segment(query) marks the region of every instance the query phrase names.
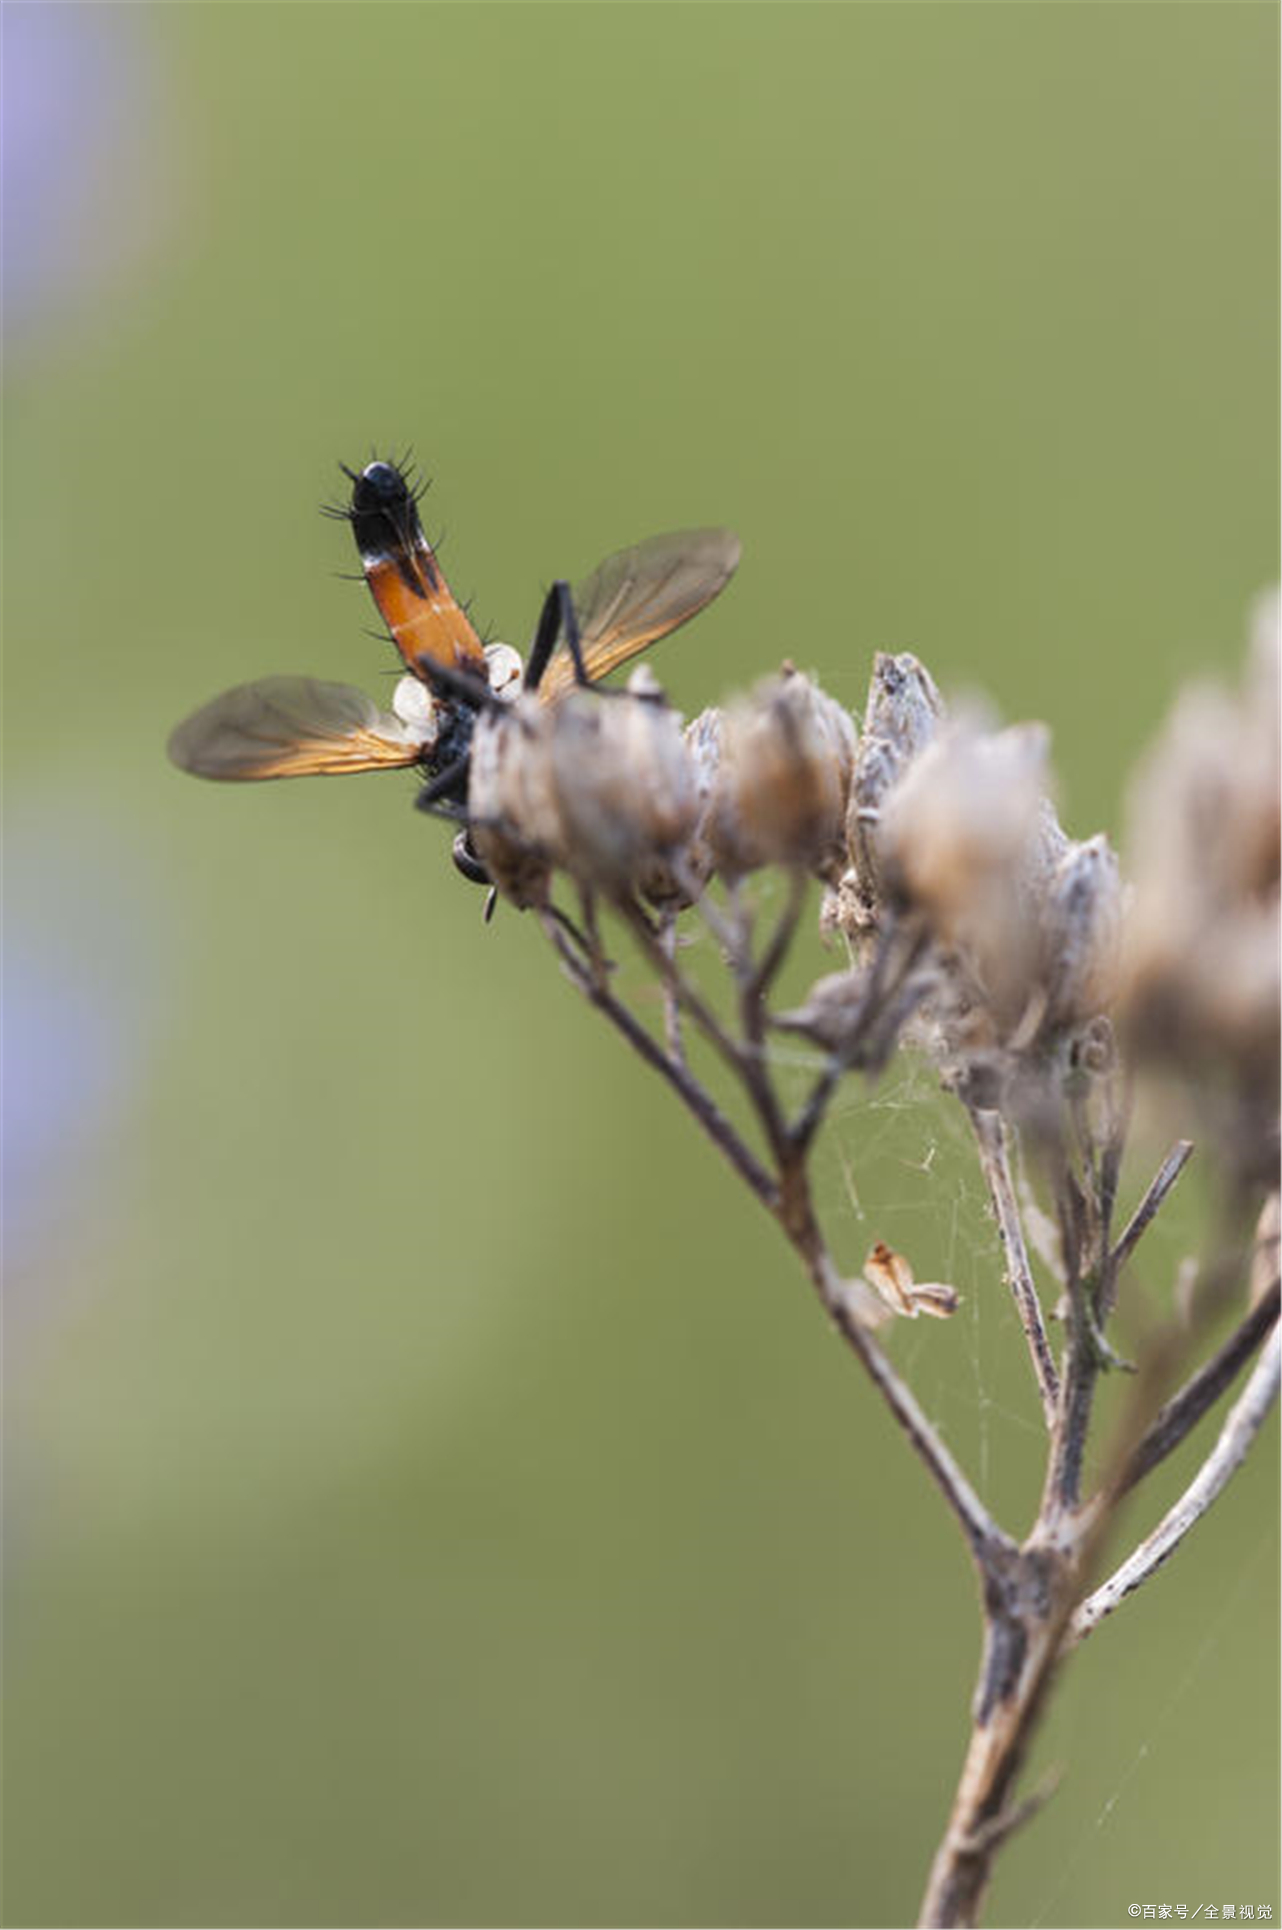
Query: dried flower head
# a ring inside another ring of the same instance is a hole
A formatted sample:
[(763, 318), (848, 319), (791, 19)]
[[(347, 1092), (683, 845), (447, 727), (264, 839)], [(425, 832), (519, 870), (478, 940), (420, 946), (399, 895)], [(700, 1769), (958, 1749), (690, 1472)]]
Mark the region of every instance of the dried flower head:
[(1100, 833), (1086, 842), (1069, 844), (1048, 882), (1042, 927), (1043, 975), (1049, 1025), (1070, 1029), (1085, 1025), (1098, 1015), (1111, 1009), (1116, 996), (1123, 901), (1122, 885), (1117, 860), (1106, 837)]
[(807, 677), (786, 665), (778, 676), (728, 712), (724, 722), (712, 836), (717, 871), (731, 879), (773, 863), (835, 879), (841, 866), (844, 819), (857, 742), (857, 729), (848, 712)]
[(488, 711), (479, 718), (473, 734), (468, 797), (470, 835), (475, 850), (498, 890), (520, 909), (546, 904), (553, 868), (564, 856), (562, 828), (553, 785), (549, 714), (533, 695), (522, 695), (507, 712)]
[(552, 786), (558, 811), (565, 865), (580, 881), (614, 895), (634, 890), (647, 879), (655, 884), (659, 870), (690, 837), (698, 817), (698, 800), (678, 714), (668, 706), (648, 670), (634, 672), (625, 695), (617, 697), (588, 692), (571, 694), (552, 714), (551, 739)]
[(870, 972), (865, 968), (857, 967), (820, 977), (812, 984), (802, 1006), (775, 1014), (773, 1022), (777, 1029), (797, 1033), (832, 1052), (840, 1051), (864, 1020), (868, 1003)]
[(882, 892), (882, 874), (877, 839), (882, 803), (913, 761), (937, 735), (944, 717), (944, 705), (931, 676), (915, 656), (907, 652), (896, 655), (881, 652), (876, 655), (851, 785), (846, 826), (846, 840), (850, 869), (841, 882), (841, 901), (834, 916), (852, 937), (876, 924)]
[(694, 820), (689, 836), (677, 852), (674, 861), (647, 876), (643, 889), (657, 902), (678, 906), (692, 902), (708, 884), (716, 867), (712, 840), (716, 793), (721, 766), (725, 715), (716, 707), (704, 710), (685, 728), (684, 739), (695, 798)]
[(1048, 738), (1044, 725), (1023, 725), (992, 733), (971, 722), (956, 722), (924, 749), (884, 801), (876, 839), (883, 889), (900, 913), (920, 917), (936, 944), (952, 955), (969, 983), (970, 999), (994, 1039), (1007, 1039), (1027, 1018), (1038, 991), (1042, 903), (1047, 877), (1066, 842), (1044, 797)]
[(1203, 685), (1183, 694), (1131, 791), (1127, 851), (1135, 890), (1123, 945), (1126, 1031), (1133, 1046), (1149, 1060), (1179, 1068), (1202, 1086), (1220, 1084), (1235, 1089), (1244, 1108), (1243, 1132), (1268, 1147), (1276, 1102), (1279, 1037), (1279, 760), (1277, 602), (1272, 598), (1257, 611), (1251, 660), (1239, 693)]

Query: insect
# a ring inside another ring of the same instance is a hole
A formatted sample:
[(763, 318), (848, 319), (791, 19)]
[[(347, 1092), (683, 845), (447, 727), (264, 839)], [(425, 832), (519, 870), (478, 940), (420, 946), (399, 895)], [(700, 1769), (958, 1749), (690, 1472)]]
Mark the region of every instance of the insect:
[(554, 705), (577, 685), (590, 685), (692, 617), (725, 587), (739, 560), (740, 543), (727, 529), (712, 528), (661, 535), (610, 556), (575, 589), (558, 580), (547, 594), (527, 659), (506, 643), (484, 644), (454, 597), (422, 528), (415, 491), (398, 465), (377, 459), (358, 472), (343, 467), (352, 484), (350, 504), (338, 511), (351, 525), (368, 587), (405, 666), (386, 712), (354, 686), (297, 676), (271, 676), (224, 691), (179, 724), (169, 739), (169, 756), (180, 769), (211, 780), (242, 781), (416, 767), (424, 774), (419, 807), (463, 821), (453, 849), (457, 867), (476, 882), (490, 882), (467, 837), (466, 808), (471, 737), (482, 709), (514, 701), (523, 689), (536, 690), (541, 701)]

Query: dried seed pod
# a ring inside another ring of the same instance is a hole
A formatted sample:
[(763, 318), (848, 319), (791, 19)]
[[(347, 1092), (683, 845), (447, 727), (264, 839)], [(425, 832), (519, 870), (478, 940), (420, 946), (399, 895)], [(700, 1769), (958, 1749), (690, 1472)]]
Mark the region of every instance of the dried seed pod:
[(616, 698), (585, 693), (571, 695), (552, 714), (552, 782), (562, 834), (565, 866), (583, 881), (614, 895), (637, 889), (647, 872), (667, 859), (691, 837), (698, 811), (693, 773), (682, 736), (680, 717), (662, 699), (648, 673), (637, 672), (629, 682), (628, 695)]
[(1056, 868), (1046, 891), (1042, 929), (1044, 983), (1047, 991), (1047, 1020), (1055, 1026), (1080, 1027), (1110, 1007), (1116, 992), (1123, 895), (1118, 863), (1106, 837), (1100, 834), (1085, 842), (1070, 845)]
[(1048, 869), (1065, 840), (1043, 794), (1048, 741), (1046, 727), (1030, 723), (993, 734), (968, 722), (952, 726), (917, 757), (885, 802), (877, 840), (885, 888), (900, 906), (923, 917), (937, 942), (956, 955), (970, 981), (963, 1034), (974, 1047), (1019, 1033), (1019, 1042), (1029, 1043), (1044, 1017), (1046, 998), (1040, 981), (1042, 916)]
[(823, 976), (811, 986), (804, 1002), (800, 1007), (774, 1015), (772, 1022), (778, 1029), (795, 1032), (809, 1038), (829, 1051), (839, 1050), (866, 1014), (869, 974), (867, 970), (852, 969)]
[(1021, 873), (1043, 830), (1041, 806), (1048, 740), (1046, 727), (1032, 723), (993, 734), (965, 724), (952, 727), (919, 756), (888, 799), (883, 812), (880, 845), (887, 876), (897, 897), (924, 912), (943, 943), (962, 942), (975, 921), (990, 914), (994, 897), (1004, 898)]
[(724, 740), (725, 722), (723, 711), (714, 707), (705, 710), (685, 728), (685, 742), (692, 772), (697, 802), (697, 819), (683, 858), (694, 881), (702, 888), (712, 876), (716, 867), (710, 830), (715, 816)]
[(521, 697), (513, 704), (511, 716), (488, 710), (477, 720), (472, 739), (468, 802), (471, 843), (499, 891), (520, 908), (546, 904), (553, 865), (558, 861), (564, 843), (552, 783), (549, 714), (531, 697)]
[(895, 654), (880, 652), (876, 653), (863, 724), (862, 737), (886, 742), (899, 754), (901, 769), (916, 757), (936, 735), (945, 713), (944, 703), (929, 672), (916, 656), (909, 652)]
[(851, 784), (846, 826), (847, 850), (853, 876), (843, 882), (852, 926), (874, 924), (883, 889), (877, 835), (883, 801), (911, 764), (937, 735), (945, 715), (943, 702), (927, 669), (909, 652), (876, 654), (862, 731)]
[(843, 861), (842, 842), (846, 802), (857, 744), (857, 730), (848, 713), (809, 679), (786, 666), (782, 674), (728, 713), (725, 721), (719, 780), (711, 830), (717, 870), (732, 879), (769, 863), (779, 863), (835, 881)]
[(1198, 686), (1181, 696), (1155, 749), (1142, 767), (1129, 798), (1127, 854), (1135, 891), (1125, 924), (1122, 971), (1122, 1025), (1131, 1047), (1157, 1067), (1181, 1073), (1198, 1109), (1200, 1133), (1247, 1179), (1275, 1180), (1279, 1035), (1279, 763), (1277, 603), (1262, 604), (1256, 613), (1251, 661), (1240, 692)]
[(714, 873), (714, 857), (709, 835), (721, 757), (723, 715), (719, 709), (711, 708), (701, 713), (684, 729), (683, 738), (694, 795), (694, 812), (690, 833), (666, 856), (653, 858), (642, 866), (637, 886), (653, 904), (668, 911), (680, 911), (696, 901)]

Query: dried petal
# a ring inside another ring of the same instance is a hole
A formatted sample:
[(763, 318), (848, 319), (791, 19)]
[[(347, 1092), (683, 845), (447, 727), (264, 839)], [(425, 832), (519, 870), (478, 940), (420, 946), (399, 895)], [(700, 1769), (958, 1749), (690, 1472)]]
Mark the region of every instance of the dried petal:
[(864, 1278), (895, 1312), (906, 1317), (914, 1317), (911, 1291), (913, 1284), (912, 1269), (906, 1259), (882, 1242), (877, 1242), (869, 1251), (864, 1264)]
[(893, 1312), (903, 1317), (916, 1319), (921, 1313), (936, 1318), (947, 1318), (957, 1310), (961, 1302), (955, 1288), (943, 1283), (915, 1283), (911, 1266), (905, 1257), (878, 1241), (865, 1259), (864, 1276), (867, 1282)]

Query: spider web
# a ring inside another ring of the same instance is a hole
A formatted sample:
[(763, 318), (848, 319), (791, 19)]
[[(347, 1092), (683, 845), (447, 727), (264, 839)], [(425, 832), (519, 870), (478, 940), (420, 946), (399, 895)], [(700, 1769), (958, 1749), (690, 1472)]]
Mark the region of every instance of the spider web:
[[(1002, 1513), (1035, 1501), (1036, 1481), (1021, 1480), (1014, 1495), (1008, 1479), (994, 1498), (992, 1483), (1003, 1463), (1040, 1474), (1039, 1458), (1028, 1455), (1029, 1438), (1046, 1439), (1019, 1322), (1005, 1281), (1003, 1255), (968, 1124), (958, 1102), (941, 1089), (937, 1072), (920, 1054), (901, 1050), (876, 1086), (851, 1077), (839, 1093), (814, 1157), (816, 1195), (837, 1265), (848, 1276), (859, 1272), (870, 1246), (881, 1239), (908, 1259), (919, 1282), (934, 1281), (953, 1285), (963, 1302), (951, 1320), (896, 1321), (882, 1337), (946, 1440), (962, 1458), (980, 1494)], [(783, 1081), (816, 1063), (801, 1053), (784, 1051), (771, 1057)], [(1006, 1434), (1018, 1437), (1019, 1451), (1000, 1455)]]
[[(899, 1053), (879, 1085), (870, 1089), (852, 1078), (842, 1090), (815, 1155), (816, 1193), (834, 1254), (843, 1273), (857, 1272), (871, 1243), (881, 1238), (908, 1257), (918, 1280), (947, 1281), (962, 1295), (962, 1305), (951, 1321), (895, 1321), (881, 1338), (996, 1517), (1018, 1535), (1035, 1508), (1044, 1468), (1046, 1437), (1025, 1343), (1005, 1278), (1004, 1257), (966, 1116), (925, 1059), (907, 1049)], [(1224, 1637), (1259, 1569), (1263, 1549), (1244, 1550), (1235, 1583), (1214, 1611), (1188, 1662), (1165, 1690), (1157, 1713), (1092, 1819), (1054, 1863), (1054, 1882), (1032, 1923), (1044, 1925), (1130, 1791), (1139, 1794), (1150, 1755), (1163, 1749), (1180, 1705), (1224, 1649)], [(1167, 1304), (1181, 1254), (1188, 1252), (1206, 1207), (1195, 1185), (1150, 1227), (1132, 1285), (1136, 1299)], [(1033, 1264), (1053, 1349), (1058, 1353), (1063, 1336), (1051, 1313), (1060, 1289), (1034, 1254)], [(1138, 1150), (1128, 1164), (1127, 1195), (1133, 1201), (1147, 1179), (1147, 1153)], [(1095, 1451), (1108, 1452), (1108, 1399), (1126, 1391), (1104, 1385)], [(1083, 1733), (1081, 1747), (1069, 1746), (1069, 1762), (1085, 1778), (1093, 1751)], [(1060, 1745), (1070, 1741), (1075, 1700), (1071, 1680), (1059, 1708), (1071, 1718)], [(1127, 1517), (1127, 1545), (1142, 1531), (1139, 1509)]]

